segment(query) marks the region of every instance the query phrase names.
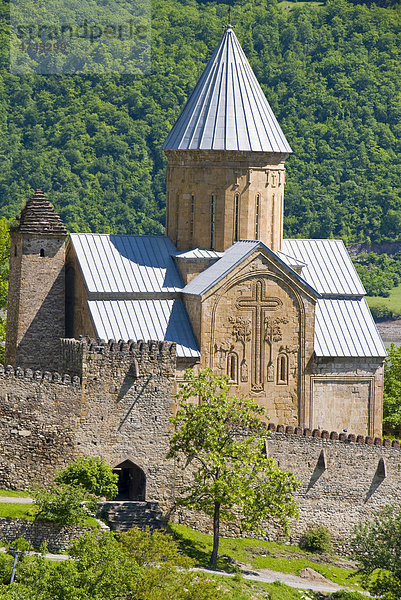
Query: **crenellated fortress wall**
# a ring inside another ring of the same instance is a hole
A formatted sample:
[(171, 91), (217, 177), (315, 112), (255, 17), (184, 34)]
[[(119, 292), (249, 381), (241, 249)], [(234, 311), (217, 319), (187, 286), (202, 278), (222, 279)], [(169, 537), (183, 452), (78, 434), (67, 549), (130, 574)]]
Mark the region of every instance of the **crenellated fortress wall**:
[[(175, 497), (186, 478), (181, 464), (166, 460), (171, 428), (169, 418), (173, 411), (176, 358), (175, 344), (164, 342), (109, 342), (84, 338), (79, 340), (65, 339), (60, 340), (59, 371), (53, 372), (0, 366), (0, 487), (27, 489), (37, 484), (48, 485), (52, 480), (55, 470), (64, 466), (75, 457), (82, 455), (102, 456), (112, 467), (130, 459), (146, 473), (146, 500), (156, 501), (165, 515), (170, 513)], [(295, 542), (308, 525), (322, 524), (330, 528), (337, 540), (346, 539), (356, 523), (373, 517), (383, 505), (401, 503), (401, 452), (399, 442), (363, 436), (352, 433), (312, 430), (269, 423), (268, 454), (284, 469), (294, 471), (303, 483), (297, 495), (301, 519), (293, 522), (292, 535)], [(202, 515), (180, 510), (172, 514), (173, 519), (185, 522), (205, 531), (211, 531), (211, 522)], [(238, 527), (227, 529), (228, 534), (237, 535), (241, 533)], [(266, 534), (272, 538), (277, 533), (267, 525)]]
[[(382, 507), (388, 504), (399, 505), (401, 501), (401, 457), (400, 442), (386, 439), (359, 436), (353, 433), (320, 431), (269, 423), (268, 428), (270, 433), (266, 447), (268, 456), (276, 461), (281, 469), (293, 471), (301, 481), (301, 485), (295, 497), (299, 508), (299, 519), (294, 519), (291, 525), (291, 541), (297, 543), (305, 530), (310, 526), (323, 525), (331, 531), (336, 548), (340, 552), (347, 547), (347, 541), (357, 523), (372, 519)], [(179, 522), (184, 523), (211, 534), (213, 528), (212, 520), (204, 515), (179, 508), (173, 517)], [(186, 484), (188, 475), (183, 464), (177, 463), (176, 480), (178, 488)], [(222, 524), (223, 535), (234, 536), (242, 536), (239, 524)], [(265, 536), (273, 541), (280, 533), (272, 523), (265, 523)]]
[(157, 501), (167, 510), (172, 502), (174, 482), (173, 463), (164, 459), (168, 449), (172, 397), (176, 357), (175, 344), (164, 342), (104, 342), (84, 338), (80, 340), (61, 339), (60, 346), (59, 372), (44, 372), (10, 367), (0, 368), (0, 486), (20, 489), (49, 484), (57, 470), (79, 455), (101, 455), (112, 467), (130, 459), (144, 471), (147, 481), (146, 496)]

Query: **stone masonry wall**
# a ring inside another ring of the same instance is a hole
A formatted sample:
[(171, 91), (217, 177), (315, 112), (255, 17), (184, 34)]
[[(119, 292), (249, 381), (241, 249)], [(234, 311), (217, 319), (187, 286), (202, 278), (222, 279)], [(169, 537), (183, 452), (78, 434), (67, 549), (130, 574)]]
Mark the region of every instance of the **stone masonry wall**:
[(342, 429), (367, 435), (376, 436), (381, 435), (382, 428), (383, 396), (383, 358), (339, 358), (335, 359), (327, 358), (314, 359), (308, 369), (308, 373), (313, 372), (309, 377), (310, 399), (310, 420), (304, 424), (311, 428), (335, 430), (341, 431)]
[(139, 466), (146, 475), (146, 500), (157, 500), (162, 512), (168, 511), (172, 506), (174, 490), (174, 462), (165, 459), (169, 446), (170, 425), (169, 421), (173, 408), (172, 397), (176, 364), (175, 344), (167, 342), (95, 343), (88, 345), (84, 341), (76, 344), (84, 347), (82, 367), (82, 409), (75, 439), (80, 454), (101, 456), (113, 467), (127, 460)]
[(401, 453), (398, 442), (395, 447), (391, 447), (390, 441), (378, 438), (349, 436), (345, 440), (327, 439), (327, 432), (323, 437), (312, 437), (310, 430), (306, 430), (307, 435), (297, 435), (273, 433), (268, 443), (269, 455), (276, 460), (282, 469), (294, 471), (302, 482), (302, 486), (297, 495), (300, 512), (300, 519), (292, 524), (292, 539), (298, 539), (302, 531), (309, 525), (324, 525), (329, 528), (335, 538), (346, 539), (356, 523), (368, 520), (375, 516), (380, 508), (389, 504), (399, 505), (401, 498)]
[[(186, 301), (186, 307), (201, 348), (201, 368), (213, 368), (217, 374), (230, 376), (233, 393), (249, 395), (266, 408), (271, 419), (291, 425), (309, 424), (308, 414), (310, 389), (305, 383), (306, 365), (312, 360), (314, 341), (315, 300), (294, 276), (290, 276), (274, 258), (262, 250), (254, 252), (204, 294), (200, 303), (193, 300)], [(284, 368), (280, 368), (283, 360)]]
[[(65, 374), (0, 367), (0, 486), (23, 489), (51, 483), (55, 470), (62, 467), (79, 455), (102, 456), (113, 468), (128, 459), (139, 466), (146, 475), (146, 502), (157, 502), (163, 515), (168, 515), (186, 475), (181, 465), (166, 460), (170, 433), (169, 418), (173, 411), (174, 374), (176, 370), (175, 344), (163, 342), (109, 342), (85, 340), (61, 340), (60, 369)], [(337, 539), (346, 538), (356, 523), (371, 518), (384, 504), (398, 504), (401, 500), (401, 452), (398, 443), (361, 435), (279, 426), (269, 425), (271, 435), (268, 442), (268, 454), (276, 460), (281, 468), (292, 471), (302, 480), (302, 487), (297, 495), (301, 518), (292, 525), (292, 534), (295, 541), (309, 524), (322, 524), (328, 527)], [(202, 516), (178, 510), (173, 517), (204, 530), (210, 530), (210, 522)], [(241, 533), (237, 525), (224, 531), (235, 536)], [(267, 525), (266, 536), (273, 537), (277, 532)]]
[(77, 539), (86, 532), (91, 530), (88, 528), (74, 526), (66, 527), (61, 527), (55, 523), (45, 522), (32, 522), (22, 519), (0, 518), (0, 539), (11, 543), (16, 540), (21, 536), (31, 543), (34, 549), (39, 549), (42, 543), (46, 540), (49, 552), (62, 552), (68, 549), (73, 541)]
[[(226, 250), (237, 239), (259, 239), (275, 251), (281, 249), (282, 241), (285, 174), (284, 161), (288, 155), (278, 153), (190, 150), (165, 150), (168, 161), (166, 178), (167, 194), (167, 234), (180, 251), (198, 247), (214, 249), (220, 251)], [(214, 199), (214, 222), (212, 228), (211, 215), (212, 196)]]
[[(279, 467), (284, 470), (293, 471), (303, 484), (295, 496), (299, 507), (299, 519), (294, 519), (291, 525), (291, 542), (298, 542), (302, 534), (309, 526), (322, 525), (330, 530), (337, 548), (341, 549), (343, 543), (349, 537), (357, 523), (372, 519), (382, 507), (389, 504), (399, 505), (401, 498), (401, 456), (400, 443), (386, 439), (351, 434), (288, 427), (269, 425), (271, 433), (267, 445), (269, 457), (277, 461)], [(207, 533), (212, 533), (212, 520), (204, 515), (193, 511), (178, 509), (173, 517), (176, 522), (185, 523)], [(234, 536), (242, 536), (239, 523), (223, 524), (222, 531), (223, 535)], [(265, 536), (270, 540), (276, 539), (281, 533), (270, 523), (265, 524)], [(183, 463), (181, 469), (177, 469), (177, 477), (182, 476), (181, 485), (186, 481)]]
[(146, 475), (146, 500), (158, 501), (162, 511), (169, 510), (172, 504), (174, 483), (174, 463), (165, 459), (168, 448), (172, 395), (176, 362), (175, 344), (155, 342), (108, 343), (89, 340), (61, 340), (60, 368), (69, 374), (62, 376), (55, 373), (8, 368), (0, 370), (0, 486), (23, 489), (39, 484), (46, 485), (52, 481), (55, 470), (64, 466), (76, 456), (85, 455), (102, 456), (113, 468), (127, 459), (139, 466)]
[(39, 484), (43, 485), (51, 481), (55, 470), (64, 466), (76, 456), (76, 446), (74, 440), (75, 432), (78, 426), (81, 402), (81, 392), (80, 379), (76, 378), (72, 381), (69, 375), (62, 377), (56, 373), (17, 369), (10, 367), (4, 368), (0, 365), (0, 486), (17, 489), (25, 489)]
[(12, 232), (8, 310), (8, 317), (6, 347), (6, 363), (26, 368), (56, 370), (57, 366), (59, 338), (64, 337), (65, 315), (64, 275), (65, 243), (65, 236), (53, 237), (36, 236), (27, 234), (23, 236), (17, 232)]

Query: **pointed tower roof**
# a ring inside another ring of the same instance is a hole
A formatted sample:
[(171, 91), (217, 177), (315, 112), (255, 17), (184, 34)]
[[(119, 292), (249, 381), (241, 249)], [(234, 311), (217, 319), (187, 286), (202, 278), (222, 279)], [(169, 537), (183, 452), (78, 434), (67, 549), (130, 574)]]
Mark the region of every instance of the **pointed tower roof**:
[(27, 202), (21, 213), (18, 224), (14, 229), (23, 233), (52, 235), (59, 236), (67, 235), (67, 231), (61, 219), (54, 209), (52, 205), (41, 190), (39, 188)]
[(277, 121), (238, 41), (229, 24), (221, 41), (207, 65), (179, 117), (163, 145), (163, 149), (202, 150), (229, 150), (288, 153), (292, 151)]

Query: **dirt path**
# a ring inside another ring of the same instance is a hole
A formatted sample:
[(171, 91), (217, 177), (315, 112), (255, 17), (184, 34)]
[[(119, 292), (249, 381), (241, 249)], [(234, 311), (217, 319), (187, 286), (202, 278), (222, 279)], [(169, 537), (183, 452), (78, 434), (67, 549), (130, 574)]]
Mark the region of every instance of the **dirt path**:
[[(328, 580), (324, 581), (314, 581), (310, 579), (302, 578), (294, 574), (286, 574), (267, 569), (255, 570), (249, 571), (244, 569), (240, 572), (245, 579), (257, 582), (268, 583), (280, 582), (293, 588), (307, 590), (311, 590), (315, 592), (322, 592), (333, 593), (341, 589), (355, 591), (345, 587), (336, 584)], [(202, 571), (211, 574), (215, 574), (234, 577), (235, 574), (222, 571), (215, 571), (207, 569), (196, 568), (192, 570)], [(357, 590), (362, 594), (370, 597), (369, 593)]]
[(0, 496), (0, 503), (10, 503), (27, 504), (31, 504), (33, 503), (33, 499), (28, 497), (24, 497), (4, 496)]

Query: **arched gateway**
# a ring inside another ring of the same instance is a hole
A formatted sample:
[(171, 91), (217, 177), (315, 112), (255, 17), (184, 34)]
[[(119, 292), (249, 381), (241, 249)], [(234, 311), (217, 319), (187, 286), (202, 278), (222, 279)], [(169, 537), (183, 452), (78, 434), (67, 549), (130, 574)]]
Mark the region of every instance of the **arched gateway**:
[(130, 460), (126, 460), (114, 468), (114, 472), (118, 475), (118, 487), (119, 491), (116, 500), (145, 501), (146, 491), (146, 476), (143, 470), (137, 465)]

